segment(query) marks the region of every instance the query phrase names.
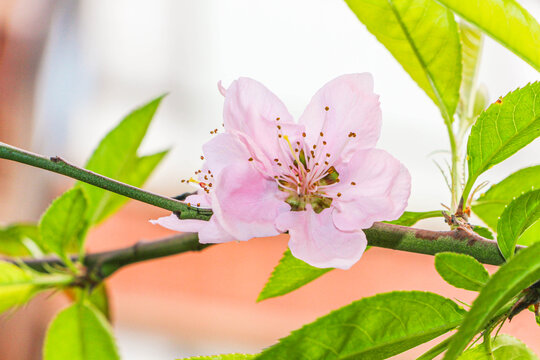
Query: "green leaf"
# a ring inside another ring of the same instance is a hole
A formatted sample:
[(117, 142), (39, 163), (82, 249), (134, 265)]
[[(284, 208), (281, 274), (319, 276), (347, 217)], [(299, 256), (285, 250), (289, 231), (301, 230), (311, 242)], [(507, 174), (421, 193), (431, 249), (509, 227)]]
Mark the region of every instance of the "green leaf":
[[(87, 169), (108, 177), (137, 186), (142, 186), (151, 173), (165, 154), (164, 152), (141, 158), (137, 156), (137, 151), (145, 135), (153, 117), (163, 97), (162, 96), (133, 111), (128, 115), (112, 130), (103, 138), (86, 165)], [(88, 215), (91, 224), (95, 224), (103, 220), (121, 206), (127, 199), (80, 181), (77, 185), (84, 189), (89, 199), (89, 211)]]
[(498, 225), (498, 234), (497, 241), (502, 254), (507, 260), (513, 256), (518, 239), (523, 232), (537, 221), (540, 217), (540, 190), (535, 190), (524, 194), (511, 202), (501, 215)]
[(459, 99), (460, 79), (456, 74), (461, 74), (461, 55), (460, 42), (457, 25), (453, 14), (444, 7), (432, 0), (346, 0), (346, 2), (359, 19), (367, 28), (392, 54), (414, 80), (438, 106), (446, 122), (451, 122)]
[(446, 360), (453, 360), (457, 358), (465, 348), (472, 338), (485, 327), (488, 322), (495, 316), (497, 312), (515, 296), (519, 294), (522, 290), (530, 286), (540, 279), (540, 242), (529, 247), (519, 251), (511, 260), (499, 268), (497, 272), (493, 274), (488, 282), (480, 292), (466, 316), (454, 337), (444, 358)]
[(459, 358), (459, 360), (538, 360), (538, 358), (531, 349), (530, 349), (522, 342), (511, 336), (502, 334), (492, 338), (491, 353), (488, 352), (484, 343), (478, 345), (464, 352)]
[(468, 178), (464, 192), (465, 199), (479, 175), (495, 165), (506, 159), (528, 144), (540, 135), (540, 109), (540, 96), (536, 96), (540, 93), (540, 81), (526, 86), (510, 93), (500, 100), (492, 105), (479, 116), (469, 135), (467, 147), (468, 171)]
[(201, 356), (200, 356), (181, 359), (179, 360), (245, 360), (254, 359), (256, 355), (242, 354), (227, 354), (225, 355)]
[(31, 273), (15, 265), (5, 262), (0, 261), (0, 313), (14, 306), (21, 305), (27, 302), (37, 291), (37, 287), (33, 280), (33, 277)]
[(459, 25), (462, 53), (462, 78), (460, 92), (460, 98), (458, 108), (458, 112), (462, 118), (469, 121), (473, 120), (478, 113), (475, 113), (475, 106), (477, 95), (477, 88), (476, 83), (483, 40), (481, 31), (476, 27), (469, 24), (467, 22), (461, 21)]
[[(137, 187), (142, 187), (154, 170), (168, 153), (168, 150), (145, 156), (137, 157), (130, 166), (126, 166), (126, 172), (118, 177), (124, 182)], [(101, 222), (121, 208), (129, 199), (126, 197), (109, 192), (106, 192), (102, 199), (102, 210), (96, 218), (95, 223), (99, 223)]]
[(493, 234), (492, 233), (488, 228), (476, 225), (473, 226), (473, 231), (479, 235), (485, 238), (493, 240), (494, 238)]
[(449, 252), (437, 253), (435, 259), (435, 268), (442, 278), (451, 285), (463, 289), (475, 291), (480, 291), (489, 279), (489, 274), (482, 264), (480, 263), (474, 258), (468, 255)]
[(499, 183), (492, 186), (486, 193), (482, 194), (478, 200), (473, 203), (472, 208), (473, 212), (485, 223), (493, 230), (497, 229), (498, 218), (500, 217), (506, 205), (512, 201), (512, 199), (517, 197), (528, 191), (534, 190), (534, 188), (540, 189), (540, 165), (519, 170)]
[(288, 337), (281, 339), (279, 343), (267, 349), (256, 359), (261, 360), (272, 359), (322, 359), (331, 360), (336, 359), (345, 360), (359, 359), (368, 360), (385, 359), (426, 342), (454, 328), (459, 325), (465, 312), (452, 301), (433, 293), (413, 291), (409, 292), (394, 292), (382, 294), (360, 300), (333, 312), (294, 332)]
[(90, 303), (105, 316), (107, 320), (111, 321), (111, 316), (108, 291), (107, 287), (105, 283), (101, 283), (92, 290), (89, 297), (87, 298)]
[(85, 219), (87, 207), (87, 202), (84, 192), (79, 188), (75, 188), (66, 192), (55, 200), (53, 202), (42, 216), (39, 226), (42, 238), (42, 245), (46, 248), (57, 254), (65, 260), (67, 257), (67, 253), (73, 249), (78, 249), (82, 245), (79, 236), (85, 225)]
[(41, 255), (42, 250), (39, 245), (41, 243), (39, 229), (35, 224), (14, 224), (6, 227), (0, 228), (0, 254), (14, 257), (17, 256)]
[(407, 226), (411, 226), (417, 223), (418, 221), (429, 218), (442, 217), (442, 212), (440, 211), (415, 212), (405, 211), (399, 219), (391, 221), (384, 221), (387, 223), (398, 225)]
[(92, 306), (85, 303), (76, 303), (61, 311), (52, 322), (49, 328), (45, 339), (43, 357), (44, 360), (63, 360), (67, 359), (74, 360), (113, 360), (120, 359), (118, 353), (110, 326), (103, 315)]
[(323, 275), (333, 269), (331, 268), (320, 268), (314, 267), (297, 258), (292, 255), (291, 251), (287, 249), (279, 263), (275, 268), (270, 278), (259, 295), (257, 301), (261, 301), (267, 299), (283, 295), (293, 291)]
[(540, 47), (540, 26), (534, 18), (514, 0), (477, 0), (473, 2), (458, 0), (438, 0), (438, 2), (446, 6), (463, 18), (479, 27), (489, 35), (527, 62), (537, 70), (540, 71), (540, 53), (538, 50)]
[(540, 241), (540, 219), (539, 219), (527, 228), (523, 232), (519, 237), (516, 244), (520, 245), (529, 246), (536, 242)]

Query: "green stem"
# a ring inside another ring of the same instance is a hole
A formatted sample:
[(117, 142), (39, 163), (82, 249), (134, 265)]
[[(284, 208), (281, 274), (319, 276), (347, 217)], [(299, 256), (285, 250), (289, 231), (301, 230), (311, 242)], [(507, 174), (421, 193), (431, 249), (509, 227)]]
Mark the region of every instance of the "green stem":
[(211, 210), (207, 209), (200, 209), (188, 206), (184, 203), (175, 199), (158, 195), (118, 181), (114, 180), (93, 172), (73, 165), (58, 157), (47, 158), (0, 142), (0, 158), (15, 161), (64, 175), (121, 195), (149, 204), (178, 213), (181, 218), (186, 218), (208, 220), (212, 214)]
[(459, 158), (459, 147), (456, 141), (455, 135), (453, 129), (452, 123), (449, 119), (445, 119), (445, 125), (446, 125), (450, 143), (451, 153), (451, 212), (456, 213), (460, 199), (459, 196), (460, 191), (459, 170), (460, 163)]
[(443, 352), (448, 348), (449, 344), (452, 339), (452, 335), (436, 345), (416, 359), (419, 360), (431, 360)]
[[(500, 266), (505, 261), (498, 250), (497, 243), (470, 232), (462, 230), (444, 231), (430, 231), (383, 223), (375, 223), (372, 228), (364, 230), (368, 240), (368, 245), (404, 251), (433, 255), (440, 252), (449, 251), (471, 255), (481, 262)], [(192, 208), (177, 200), (148, 192), (72, 165), (57, 157), (51, 159), (0, 143), (0, 157), (62, 174), (116, 193), (175, 212), (182, 218), (190, 218), (208, 220), (212, 214), (210, 209), (204, 210)], [(87, 255), (83, 260), (88, 269), (100, 279), (106, 278), (123, 266), (138, 262), (186, 252), (200, 250), (207, 246), (199, 244), (197, 234), (186, 234), (162, 240), (146, 243), (141, 243), (131, 247), (108, 252)], [(32, 267), (42, 268), (56, 264), (63, 264), (60, 259), (51, 259), (26, 260), (25, 263)], [(453, 158), (457, 158), (451, 122), (447, 121), (453, 153)], [(455, 187), (458, 181), (453, 181)]]
[(484, 332), (483, 336), (484, 338), (484, 344), (486, 352), (488, 355), (490, 359), (494, 360), (494, 358), (492, 348), (491, 333), (491, 329), (486, 329)]
[[(479, 262), (495, 265), (502, 265), (505, 261), (498, 249), (496, 242), (484, 238), (478, 235), (465, 232), (461, 230), (443, 231), (433, 231), (383, 223), (376, 223), (369, 229), (364, 230), (369, 246), (379, 247), (416, 253), (434, 255), (440, 252), (450, 251), (469, 255), (475, 257)], [(191, 251), (199, 251), (211, 245), (209, 244), (199, 244), (197, 233), (186, 233), (159, 240), (148, 242), (141, 242), (129, 247), (105, 252), (89, 254), (84, 258), (84, 263), (87, 268), (87, 273), (96, 281), (103, 280), (124, 266), (144, 261), (178, 254)], [(55, 258), (43, 258), (41, 259), (22, 259), (26, 265), (38, 271), (45, 271), (52, 266), (63, 266), (62, 260)], [(17, 261), (6, 259), (5, 260), (17, 264)], [(517, 250), (523, 248), (518, 245)], [(76, 261), (76, 256), (71, 260)]]

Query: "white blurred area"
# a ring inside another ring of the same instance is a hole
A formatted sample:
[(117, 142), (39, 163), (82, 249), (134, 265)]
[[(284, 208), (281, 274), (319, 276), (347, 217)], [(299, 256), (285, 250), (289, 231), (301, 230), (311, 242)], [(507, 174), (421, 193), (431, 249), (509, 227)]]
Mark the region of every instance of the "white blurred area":
[[(444, 180), (428, 155), (433, 151), (449, 149), (446, 132), (437, 108), (386, 50), (359, 22), (343, 1), (313, 0), (286, 1), (220, 0), (189, 1), (171, 0), (148, 1), (142, 0), (92, 0), (78, 2), (64, 1), (58, 3), (46, 49), (36, 100), (38, 106), (35, 139), (43, 152), (58, 154), (82, 164), (102, 135), (132, 108), (168, 91), (144, 144), (145, 152), (174, 147), (148, 185), (152, 190), (171, 195), (185, 191), (178, 179), (188, 176), (200, 166), (201, 145), (210, 138), (209, 131), (221, 125), (222, 96), (217, 91), (216, 83), (221, 79), (225, 86), (238, 77), (249, 76), (262, 82), (285, 102), (294, 116), (298, 117), (314, 92), (326, 82), (343, 73), (368, 72), (373, 74), (383, 110), (383, 129), (379, 146), (389, 151), (407, 165), (414, 179), (410, 207), (414, 210), (440, 208), (439, 202), (448, 198)], [(526, 83), (540, 79), (540, 74), (527, 64), (494, 41), (486, 38), (480, 78), (488, 87), (491, 101)], [(486, 174), (485, 179), (497, 181), (516, 169), (537, 163), (540, 147), (538, 142)], [(535, 0), (521, 2), (535, 17), (540, 18), (540, 3)]]
[[(169, 92), (158, 112), (143, 146), (144, 153), (172, 147), (172, 151), (149, 182), (148, 188), (165, 195), (175, 195), (188, 190), (178, 179), (189, 177), (200, 165), (201, 145), (210, 138), (209, 131), (221, 127), (223, 98), (216, 89), (219, 79), (226, 86), (237, 77), (246, 76), (259, 80), (279, 96), (297, 119), (314, 93), (326, 82), (344, 73), (369, 72), (373, 74), (383, 110), (383, 128), (379, 146), (400, 159), (410, 170), (413, 180), (410, 210), (439, 210), (441, 201), (448, 202), (449, 196), (444, 180), (428, 154), (449, 148), (446, 131), (437, 108), (388, 52), (365, 28), (342, 0), (277, 0), (273, 1), (249, 0), (108, 0), (52, 1), (46, 3), (53, 8), (51, 25), (38, 78), (32, 150), (49, 155), (58, 155), (82, 166), (102, 136), (132, 109), (165, 92)], [(523, 61), (492, 40), (486, 38), (479, 82), (487, 84), (491, 101), (518, 87), (540, 79), (540, 74)], [(188, 349), (172, 340), (118, 324), (117, 336), (125, 359), (169, 359), (204, 352), (199, 349)], [(480, 180), (498, 181), (517, 169), (540, 163), (540, 143), (536, 141), (509, 160), (486, 173)], [(536, 0), (521, 0), (522, 5), (540, 20), (540, 2)], [(41, 2), (36, 0), (17, 1), (17, 11), (21, 13)], [(216, 352), (241, 349), (235, 344), (216, 344)], [(213, 352), (206, 343), (204, 353)]]

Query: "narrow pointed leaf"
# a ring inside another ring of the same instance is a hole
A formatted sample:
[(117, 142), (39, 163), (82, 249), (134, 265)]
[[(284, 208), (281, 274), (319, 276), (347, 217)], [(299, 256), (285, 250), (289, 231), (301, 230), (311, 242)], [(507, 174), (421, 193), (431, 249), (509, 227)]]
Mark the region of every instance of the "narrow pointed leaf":
[(61, 311), (52, 322), (49, 328), (45, 339), (43, 357), (44, 360), (63, 360), (67, 359), (74, 360), (120, 360), (110, 326), (103, 315), (92, 306), (84, 303), (76, 303)]
[(267, 299), (283, 295), (293, 291), (323, 275), (333, 269), (331, 268), (320, 268), (314, 267), (297, 258), (292, 255), (291, 251), (287, 249), (279, 263), (274, 269), (270, 278), (259, 295), (257, 301), (261, 301)]
[(459, 360), (538, 360), (538, 358), (531, 349), (530, 349), (521, 341), (509, 335), (502, 334), (492, 338), (491, 353), (487, 351), (486, 347), (484, 343), (478, 345), (464, 352), (459, 358)]
[[(168, 150), (154, 154), (135, 158), (130, 165), (125, 167), (126, 171), (119, 175), (119, 179), (124, 182), (137, 187), (142, 187), (146, 181), (158, 165), (168, 153)], [(95, 220), (96, 224), (101, 222), (114, 213), (126, 203), (129, 199), (126, 197), (109, 192), (106, 192), (103, 196), (101, 202), (103, 204), (100, 211)]]
[(279, 343), (267, 349), (255, 359), (261, 360), (274, 359), (311, 359), (344, 360), (361, 359), (365, 360), (386, 359), (430, 340), (458, 326), (465, 312), (452, 301), (433, 293), (411, 291), (413, 292), (394, 292), (382, 294), (360, 300), (333, 312), (294, 332), (288, 337), (281, 339)]
[(444, 7), (432, 0), (346, 0), (346, 2), (359, 19), (367, 28), (392, 54), (412, 78), (426, 93), (439, 108), (445, 120), (451, 122), (459, 99), (460, 77), (455, 74), (461, 74), (461, 53), (458, 29), (453, 14)]
[[(136, 182), (138, 187), (142, 184), (161, 158), (156, 154), (152, 159), (138, 160), (137, 151), (147, 131), (153, 117), (163, 97), (162, 96), (137, 109), (128, 115), (112, 130), (103, 138), (86, 165), (87, 169), (117, 180)], [(93, 225), (112, 213), (109, 202), (111, 195), (105, 190), (83, 183), (77, 185), (84, 188), (89, 200), (89, 219)], [(118, 200), (114, 201), (114, 210), (118, 209)], [(134, 180), (132, 173), (140, 173)]]
[(498, 234), (497, 241), (502, 254), (507, 259), (512, 258), (516, 245), (520, 236), (532, 225), (540, 218), (540, 190), (536, 190), (528, 192), (512, 201), (503, 212), (498, 224)]
[(442, 217), (442, 212), (438, 210), (437, 211), (415, 212), (405, 211), (399, 219), (391, 221), (385, 221), (388, 223), (398, 225), (407, 226), (411, 226), (415, 224), (419, 221), (425, 219), (438, 217)]
[(41, 218), (39, 226), (41, 234), (43, 246), (62, 257), (65, 258), (70, 249), (76, 248), (77, 249), (81, 246), (79, 234), (85, 225), (87, 202), (85, 195), (82, 190), (77, 187), (66, 192), (55, 200), (46, 211)]
[(519, 251), (511, 260), (499, 268), (497, 272), (493, 274), (474, 302), (450, 344), (448, 351), (445, 355), (444, 360), (452, 360), (457, 359), (467, 345), (476, 334), (480, 332), (502, 307), (506, 305), (512, 298), (531, 285), (540, 279), (540, 242), (529, 247)]
[(468, 194), (479, 175), (495, 165), (503, 161), (540, 136), (540, 88), (540, 81), (525, 86), (510, 93), (500, 100), (493, 104), (484, 112), (478, 118), (470, 133), (467, 146), (468, 172), (468, 177), (464, 193), (465, 198)]
[(480, 196), (478, 200), (473, 203), (472, 210), (480, 219), (493, 230), (497, 229), (498, 218), (500, 217), (506, 205), (510, 203), (512, 199), (520, 196), (526, 192), (536, 189), (540, 189), (540, 165), (519, 170), (506, 178), (499, 183), (491, 186), (489, 190)]
[(448, 252), (438, 253), (435, 257), (435, 268), (442, 278), (451, 285), (456, 287), (474, 291), (480, 291), (482, 287), (486, 284), (489, 279), (489, 274), (482, 264), (472, 257), (468, 255)]
[(436, 0), (440, 3), (446, 6), (463, 18), (479, 27), (491, 37), (499, 42), (539, 71), (540, 71), (540, 32), (540, 26), (533, 16), (529, 13), (514, 0), (477, 0), (473, 2), (458, 0)]

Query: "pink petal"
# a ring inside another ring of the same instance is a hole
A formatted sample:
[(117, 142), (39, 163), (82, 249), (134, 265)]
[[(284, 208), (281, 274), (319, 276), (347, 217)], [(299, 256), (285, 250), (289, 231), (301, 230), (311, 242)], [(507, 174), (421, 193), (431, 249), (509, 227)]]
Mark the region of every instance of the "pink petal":
[(214, 216), (208, 221), (188, 219), (184, 220), (180, 220), (176, 215), (172, 214), (170, 216), (159, 218), (156, 220), (149, 220), (153, 224), (157, 224), (171, 230), (182, 232), (194, 232), (198, 233), (199, 241), (201, 243), (222, 243), (236, 240), (219, 225)]
[(206, 160), (205, 167), (211, 170), (212, 173), (215, 177), (225, 167), (229, 165), (241, 162), (247, 163), (251, 155), (249, 151), (236, 135), (227, 133), (223, 133), (217, 135), (203, 145), (203, 152)]
[(197, 194), (191, 195), (187, 197), (186, 198), (184, 202), (184, 203), (189, 204), (191, 205), (189, 206), (194, 206), (204, 208), (211, 208), (211, 200), (209, 195), (204, 192), (200, 190)]
[(278, 141), (278, 125), (281, 126), (281, 133), (295, 139), (300, 136), (303, 131), (303, 127), (296, 124), (292, 121), (292, 117), (283, 103), (270, 91), (260, 83), (250, 78), (240, 78), (233, 82), (226, 92), (224, 108), (224, 124), (226, 131), (248, 137), (248, 146), (253, 146), (252, 153), (262, 152), (270, 161), (278, 156), (282, 151)]
[(279, 199), (280, 191), (275, 180), (264, 176), (252, 166), (241, 164), (236, 164), (224, 168), (216, 182), (215, 189), (212, 193), (212, 209), (220, 224), (233, 236), (238, 240), (248, 240), (255, 237), (273, 236), (279, 234), (274, 225), (275, 220), (280, 212), (288, 211), (290, 206), (283, 201)]
[(289, 247), (293, 255), (298, 258), (313, 266), (323, 268), (335, 268), (348, 269), (360, 259), (367, 246), (367, 241), (365, 235), (362, 231), (346, 232), (340, 230), (336, 228), (332, 220), (331, 209), (326, 209), (317, 215), (308, 205), (307, 211), (291, 211), (283, 213), (279, 216), (276, 222), (276, 226), (283, 231), (288, 230), (290, 235)]
[(318, 144), (320, 150), (330, 154), (334, 163), (340, 159), (345, 161), (349, 160), (353, 152), (359, 149), (366, 149), (374, 147), (379, 138), (382, 119), (378, 98), (373, 92), (373, 80), (371, 74), (367, 73), (342, 75), (327, 83), (315, 94), (298, 122), (304, 124), (307, 130), (307, 142), (312, 145), (317, 144), (321, 133), (325, 134), (323, 138), (327, 143), (323, 151)]
[[(335, 225), (342, 230), (349, 231), (372, 227), (374, 221), (387, 221), (397, 219), (405, 210), (410, 193), (411, 181), (409, 172), (399, 161), (383, 150), (375, 149), (357, 151), (348, 163), (340, 165), (338, 169), (341, 181), (328, 191), (334, 198), (332, 205), (336, 207), (333, 216)], [(342, 195), (337, 196), (338, 192)]]

